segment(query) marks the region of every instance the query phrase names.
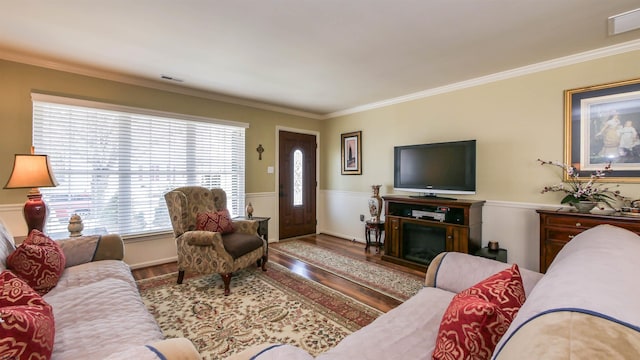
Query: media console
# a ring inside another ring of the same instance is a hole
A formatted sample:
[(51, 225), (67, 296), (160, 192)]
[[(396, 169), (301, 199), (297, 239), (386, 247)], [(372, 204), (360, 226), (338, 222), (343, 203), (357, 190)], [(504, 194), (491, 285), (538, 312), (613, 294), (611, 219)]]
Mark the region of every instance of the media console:
[(456, 200), (433, 197), (428, 198), (393, 195), (383, 196), (385, 203), (385, 251), (382, 259), (388, 261), (409, 266), (421, 270), (426, 270), (427, 266), (436, 255), (444, 251), (454, 251), (468, 253), (473, 253), (481, 248), (482, 207), (485, 201), (477, 200)]

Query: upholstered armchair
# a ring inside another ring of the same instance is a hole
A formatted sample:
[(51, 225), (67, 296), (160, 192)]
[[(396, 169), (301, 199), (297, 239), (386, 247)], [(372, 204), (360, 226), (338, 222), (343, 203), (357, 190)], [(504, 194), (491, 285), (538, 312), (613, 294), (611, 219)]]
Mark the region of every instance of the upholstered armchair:
[(197, 229), (203, 227), (202, 217), (214, 216), (218, 225), (217, 215), (226, 213), (228, 217), (226, 194), (221, 188), (209, 189), (197, 186), (189, 186), (175, 189), (165, 194), (165, 199), (171, 220), (177, 247), (178, 264), (178, 285), (183, 282), (185, 271), (203, 274), (214, 273), (219, 273), (223, 279), (225, 295), (229, 295), (230, 291), (229, 287), (231, 278), (233, 272), (255, 263), (262, 266), (262, 270), (266, 272), (267, 252), (267, 242), (257, 234), (258, 222), (251, 220), (231, 220), (222, 216), (220, 220), (220, 225), (225, 221), (232, 223), (233, 231), (226, 233), (220, 229), (216, 231), (202, 230)]

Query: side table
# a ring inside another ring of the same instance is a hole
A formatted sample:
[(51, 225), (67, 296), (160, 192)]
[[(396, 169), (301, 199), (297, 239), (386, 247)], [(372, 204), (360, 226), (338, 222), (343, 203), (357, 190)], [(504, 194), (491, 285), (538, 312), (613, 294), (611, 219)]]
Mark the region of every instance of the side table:
[(365, 223), (365, 236), (366, 242), (365, 251), (367, 251), (372, 243), (371, 238), (371, 233), (373, 230), (374, 234), (376, 243), (374, 244), (376, 248), (378, 254), (383, 243), (381, 240), (382, 232), (383, 234), (385, 227), (385, 221), (378, 221), (378, 222), (371, 220), (367, 220)]
[(497, 250), (491, 250), (487, 247), (478, 250), (475, 254), (476, 256), (480, 256), (486, 258), (499, 261), (505, 263), (507, 262), (507, 250), (501, 248)]

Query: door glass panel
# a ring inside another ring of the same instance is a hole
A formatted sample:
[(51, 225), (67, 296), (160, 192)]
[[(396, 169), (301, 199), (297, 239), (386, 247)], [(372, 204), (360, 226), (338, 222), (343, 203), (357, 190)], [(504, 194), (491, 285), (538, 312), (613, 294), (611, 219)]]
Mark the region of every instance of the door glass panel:
[(302, 198), (303, 190), (303, 154), (301, 150), (298, 149), (294, 151), (293, 158), (293, 205), (298, 206), (303, 205), (303, 196)]

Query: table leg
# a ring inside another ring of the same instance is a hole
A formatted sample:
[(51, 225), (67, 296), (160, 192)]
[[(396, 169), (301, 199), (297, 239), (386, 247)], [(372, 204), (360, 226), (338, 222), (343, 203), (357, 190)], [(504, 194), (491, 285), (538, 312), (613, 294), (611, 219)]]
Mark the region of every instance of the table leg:
[(365, 250), (366, 252), (369, 248), (370, 244), (370, 228), (366, 226), (365, 229), (365, 237), (366, 243)]

